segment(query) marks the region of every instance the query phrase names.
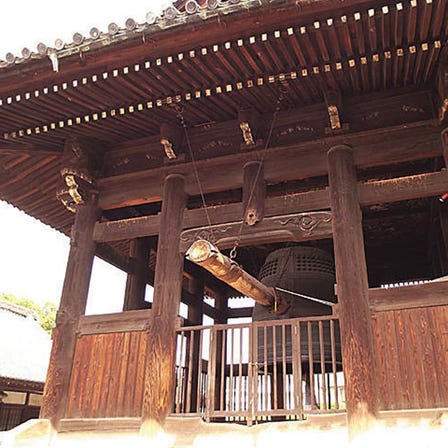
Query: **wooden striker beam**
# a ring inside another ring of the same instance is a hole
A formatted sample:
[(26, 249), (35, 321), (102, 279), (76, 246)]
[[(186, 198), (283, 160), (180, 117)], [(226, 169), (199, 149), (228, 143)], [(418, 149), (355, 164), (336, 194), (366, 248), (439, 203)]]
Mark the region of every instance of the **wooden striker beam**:
[(210, 272), (219, 279), (236, 289), (244, 295), (251, 297), (258, 303), (267, 307), (273, 308), (276, 300), (275, 290), (271, 287), (266, 286), (246, 272), (237, 264), (229, 258), (223, 254), (214, 246), (210, 242), (203, 240), (197, 240), (186, 253), (187, 258)]
[(344, 144), (330, 149), (328, 156), (330, 199), (333, 221), (333, 234), (336, 275), (343, 360), (346, 389), (346, 402), (350, 436), (369, 428), (378, 412), (378, 391), (375, 376), (375, 357), (373, 345), (373, 331), (369, 306), (367, 273), (362, 226), (362, 217), (358, 197), (356, 173), (352, 149)]
[(184, 189), (184, 176), (174, 174), (169, 176), (165, 179), (163, 197), (154, 284), (154, 297), (148, 338), (147, 365), (143, 404), (141, 432), (145, 435), (153, 435), (159, 432), (173, 405), (175, 376), (176, 321), (180, 302), (183, 276), (183, 259), (179, 250), (179, 242), (183, 224), (183, 214), (187, 199)]

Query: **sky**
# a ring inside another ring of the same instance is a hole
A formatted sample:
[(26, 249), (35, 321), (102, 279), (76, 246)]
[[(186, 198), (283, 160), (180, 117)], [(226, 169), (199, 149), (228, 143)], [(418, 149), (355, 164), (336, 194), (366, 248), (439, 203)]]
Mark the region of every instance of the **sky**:
[[(0, 4), (0, 59), (4, 59), (6, 53), (10, 52), (19, 56), (23, 47), (36, 51), (37, 43), (42, 42), (49, 46), (54, 46), (54, 41), (58, 38), (71, 43), (73, 34), (78, 31), (86, 37), (92, 27), (96, 27), (101, 31), (106, 31), (109, 23), (114, 22), (123, 27), (127, 18), (132, 18), (138, 23), (144, 22), (146, 14), (150, 11), (158, 14), (172, 2), (165, 0), (128, 0), (124, 1), (108, 0), (78, 0), (74, 2), (64, 2), (52, 0), (20, 0), (4, 1)], [(0, 200), (0, 293), (11, 294), (32, 299), (41, 304), (48, 301), (58, 304), (60, 298), (69, 248), (69, 239), (65, 236)], [(122, 306), (126, 277), (124, 273), (100, 260), (95, 258), (87, 307), (87, 315), (120, 311)]]

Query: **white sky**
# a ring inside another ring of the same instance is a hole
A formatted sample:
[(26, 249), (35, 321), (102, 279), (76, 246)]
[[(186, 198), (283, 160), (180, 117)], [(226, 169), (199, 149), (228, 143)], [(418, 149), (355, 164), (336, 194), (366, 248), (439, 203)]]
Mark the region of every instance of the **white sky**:
[[(79, 0), (72, 2), (57, 0), (3, 0), (0, 6), (0, 60), (8, 51), (18, 56), (24, 46), (35, 52), (38, 42), (43, 42), (48, 46), (52, 46), (57, 38), (61, 38), (66, 42), (71, 42), (73, 34), (77, 31), (86, 36), (93, 25), (102, 31), (106, 31), (108, 23), (115, 22), (121, 27), (129, 17), (139, 22), (143, 22), (148, 11), (157, 13), (170, 4), (169, 0), (152, 0), (145, 2), (140, 0), (110, 1), (98, 0)], [(18, 297), (27, 297), (41, 303), (46, 301), (59, 302), (69, 248), (69, 239), (0, 200), (0, 293), (13, 294)], [(87, 313), (100, 313), (120, 311), (122, 306), (125, 282), (125, 274), (100, 260), (95, 259), (87, 309)]]

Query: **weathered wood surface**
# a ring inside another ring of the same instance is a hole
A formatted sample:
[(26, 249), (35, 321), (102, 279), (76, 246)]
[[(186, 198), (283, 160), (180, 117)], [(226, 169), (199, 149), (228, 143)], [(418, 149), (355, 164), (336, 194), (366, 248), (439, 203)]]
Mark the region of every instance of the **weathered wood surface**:
[(205, 240), (197, 240), (191, 245), (186, 254), (186, 258), (210, 272), (219, 279), (237, 290), (246, 296), (252, 297), (258, 303), (267, 307), (273, 307), (276, 296), (274, 289), (265, 285), (242, 269), (238, 264), (222, 253), (211, 243)]
[[(234, 169), (251, 161), (264, 160), (264, 180), (270, 184), (313, 177), (327, 174), (326, 157), (325, 149), (331, 145), (343, 142), (356, 145), (355, 162), (358, 167), (365, 168), (433, 157), (441, 155), (439, 136), (435, 130), (434, 121), (427, 121), (373, 131), (361, 132), (340, 137), (329, 137), (324, 140), (315, 140), (283, 147), (277, 147), (197, 161), (196, 166), (204, 194), (239, 188), (243, 185), (243, 170)], [(100, 179), (98, 183), (100, 198), (99, 205), (103, 210), (159, 201), (162, 199), (162, 181), (169, 173), (177, 173), (185, 175), (185, 192), (191, 196), (200, 194), (194, 168), (190, 162), (151, 170), (146, 170)]]
[(376, 312), (374, 320), (375, 341), (377, 357), (377, 374), (380, 396), (380, 406), (381, 410), (436, 408), (448, 406), (448, 305), (421, 308)]
[[(375, 135), (379, 128), (389, 128), (393, 126), (408, 125), (430, 119), (436, 119), (429, 91), (405, 91), (399, 89), (385, 92), (344, 98), (343, 121), (343, 138), (352, 138), (351, 134), (368, 131)], [(291, 110), (281, 110), (277, 113), (269, 142), (269, 146), (277, 148), (277, 157), (280, 161), (284, 157), (283, 150), (290, 145), (309, 143), (314, 140), (321, 140), (320, 148), (324, 148), (326, 143), (323, 139), (329, 137), (327, 132), (329, 124), (327, 107), (326, 103), (316, 103)], [(207, 122), (206, 125), (188, 128), (188, 133), (191, 145), (195, 152), (195, 160), (214, 158), (243, 151), (253, 152), (265, 146), (259, 140), (255, 146), (242, 144), (240, 120), (231, 119), (227, 121)], [(150, 137), (113, 145), (108, 150), (104, 178), (153, 168), (162, 164), (160, 138)], [(264, 134), (268, 134), (268, 128), (272, 125), (270, 112), (260, 116)], [(357, 146), (364, 146), (366, 139), (350, 143)], [(250, 158), (254, 162), (264, 160), (261, 158)], [(329, 143), (334, 144), (347, 141), (339, 140)], [(249, 128), (253, 132), (253, 119)], [(346, 123), (349, 123), (350, 128), (348, 133)], [(319, 151), (319, 146), (312, 146)], [(340, 129), (338, 136), (342, 138)]]
[(199, 239), (205, 239), (213, 242), (221, 249), (231, 248), (236, 243), (241, 246), (248, 246), (258, 244), (293, 241), (291, 242), (296, 242), (330, 238), (332, 232), (330, 212), (312, 212), (306, 213), (278, 216), (270, 218), (266, 218), (261, 222), (253, 226), (248, 226), (239, 222), (228, 223), (216, 226), (211, 226), (195, 229), (185, 230), (181, 235), (181, 240), (180, 249), (183, 254), (191, 245)]
[(371, 424), (371, 418), (376, 416), (378, 411), (378, 393), (376, 379), (376, 362), (373, 343), (373, 331), (368, 299), (368, 282), (362, 226), (362, 218), (358, 195), (353, 150), (346, 146), (338, 146), (331, 149), (328, 154), (328, 163), (331, 207), (333, 218), (333, 234), (338, 303), (338, 314), (341, 324), (341, 338), (346, 390), (346, 404), (349, 429), (352, 435), (363, 430)]
[(69, 391), (66, 418), (141, 417), (141, 411), (144, 387), (146, 348), (148, 337), (146, 331), (121, 331), (107, 334), (86, 334), (81, 336), (77, 340)]
[(99, 334), (113, 333), (123, 331), (143, 331), (148, 329), (151, 311), (152, 310), (135, 310), (101, 315), (93, 315), (83, 316), (80, 318), (77, 330), (78, 335)]
[(145, 297), (149, 266), (150, 242), (148, 238), (140, 238), (134, 239), (130, 242), (130, 251), (129, 255), (133, 266), (133, 272), (128, 273), (126, 283), (123, 310), (135, 310), (148, 308), (149, 304), (144, 301)]
[(162, 204), (160, 234), (159, 232), (154, 287), (154, 298), (152, 308), (152, 317), (149, 330), (149, 341), (146, 361), (147, 367), (142, 417), (142, 433), (151, 433), (158, 430), (172, 409), (174, 401), (176, 333), (176, 324), (182, 288), (183, 272), (183, 258), (179, 251), (179, 240), (183, 225), (183, 215), (186, 204), (186, 196), (184, 190), (184, 177), (179, 175), (170, 175), (164, 181), (164, 199)]
[(266, 186), (264, 181), (263, 164), (259, 161), (254, 161), (246, 164), (243, 168), (244, 171), (243, 176), (243, 217), (244, 221), (247, 225), (252, 226), (263, 219), (264, 215), (264, 208), (266, 192)]
[[(385, 180), (362, 183), (358, 183), (358, 190), (360, 205), (365, 206), (380, 203), (394, 202), (422, 197), (437, 196), (446, 192), (448, 181), (448, 171), (440, 171)], [(270, 217), (278, 215), (288, 214), (327, 209), (330, 205), (328, 188), (301, 193), (293, 193), (283, 196), (266, 198), (265, 205), (265, 216)], [(100, 242), (157, 235), (160, 224), (160, 215), (155, 215), (110, 222), (96, 223), (94, 237), (96, 241)], [(241, 203), (233, 203), (224, 205), (211, 206), (207, 209), (213, 225), (217, 225), (241, 220), (241, 211), (243, 207)], [(184, 229), (204, 226), (208, 224), (203, 209), (185, 210), (184, 219)]]
[(438, 281), (424, 284), (391, 288), (379, 288), (369, 289), (369, 295), (370, 309), (374, 312), (398, 310), (417, 308), (422, 308), (435, 307), (443, 305), (448, 305), (448, 281)]
[(94, 225), (99, 215), (96, 196), (92, 195), (85, 205), (79, 206), (72, 231), (70, 243), (70, 250), (62, 292), (60, 305), (56, 320), (56, 327), (53, 331), (53, 343), (40, 417), (50, 419), (55, 426), (64, 415), (67, 403), (70, 379), (75, 348), (78, 319), (84, 314), (86, 306), (92, 266), (95, 253), (95, 244), (93, 240)]

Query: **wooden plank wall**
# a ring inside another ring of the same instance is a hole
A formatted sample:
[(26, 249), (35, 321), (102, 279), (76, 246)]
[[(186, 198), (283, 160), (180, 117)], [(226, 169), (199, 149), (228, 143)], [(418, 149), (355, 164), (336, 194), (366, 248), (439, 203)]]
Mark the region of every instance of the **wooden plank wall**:
[(147, 331), (122, 331), (103, 334), (85, 334), (80, 336), (77, 341), (70, 385), (68, 405), (66, 411), (66, 418), (134, 417), (141, 416), (146, 359)]
[(381, 311), (375, 312), (374, 323), (378, 376), (380, 395), (380, 409), (386, 410), (448, 407), (448, 305), (438, 306), (417, 307), (398, 310)]

